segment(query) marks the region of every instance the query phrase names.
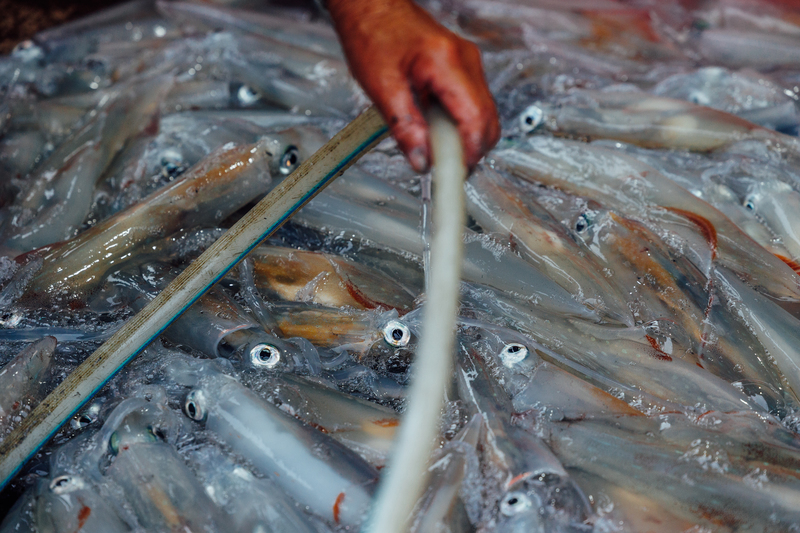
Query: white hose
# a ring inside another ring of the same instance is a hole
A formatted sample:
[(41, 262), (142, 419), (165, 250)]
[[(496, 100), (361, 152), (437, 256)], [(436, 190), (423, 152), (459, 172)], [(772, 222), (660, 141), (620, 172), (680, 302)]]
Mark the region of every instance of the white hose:
[(32, 455), (84, 404), (131, 359), (141, 351), (180, 315), (263, 240), (271, 234), (320, 191), (387, 135), (387, 127), (376, 110), (371, 108), (359, 116), (286, 178), (175, 279), (172, 283), (79, 366), (23, 420), (21, 424), (0, 443), (0, 488), (6, 484)]
[(408, 396), (408, 403), (388, 465), (383, 473), (377, 495), (369, 518), (364, 530), (369, 533), (399, 533), (407, 530), (411, 512), (426, 486), (429, 459), (436, 443), (446, 387), (451, 374), (463, 250), (463, 229), (465, 222), (463, 183), (467, 173), (464, 163), (463, 151), (456, 127), (443, 111), (434, 108), (428, 116), (431, 132), (435, 183), (433, 216), (435, 232), (431, 249), (431, 282), (427, 289), (427, 296), (423, 311), (423, 324), (420, 342), (413, 367), (413, 374)]

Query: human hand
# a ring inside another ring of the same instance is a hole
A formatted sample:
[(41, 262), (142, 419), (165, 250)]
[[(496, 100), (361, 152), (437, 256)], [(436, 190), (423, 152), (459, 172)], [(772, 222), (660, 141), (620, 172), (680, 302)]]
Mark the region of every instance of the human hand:
[(390, 132), (415, 169), (420, 172), (430, 167), (430, 151), (429, 130), (419, 105), (425, 106), (435, 98), (456, 122), (462, 141), (467, 165), (472, 168), (499, 139), (500, 128), (495, 104), (486, 84), (479, 51), (474, 44), (457, 36), (439, 24), (423, 9), (410, 0), (328, 0), (327, 5), (339, 35), (352, 73), (375, 104), (389, 125)]

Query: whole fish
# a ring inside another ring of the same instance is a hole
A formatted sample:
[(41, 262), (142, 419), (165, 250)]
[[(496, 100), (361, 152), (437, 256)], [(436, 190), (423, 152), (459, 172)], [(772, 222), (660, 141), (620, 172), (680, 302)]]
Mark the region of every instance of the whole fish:
[[(720, 212), (663, 176), (655, 169), (617, 153), (575, 142), (534, 137), (518, 149), (507, 149), (494, 152), (497, 162), (519, 177), (557, 187), (573, 194), (594, 198), (609, 207), (634, 219), (646, 209), (653, 213), (659, 207), (690, 217), (696, 222), (699, 230), (709, 236), (717, 234), (715, 254), (720, 262), (746, 277), (761, 291), (780, 299), (797, 300), (800, 293), (797, 274), (787, 265), (771, 254), (767, 253)], [(709, 265), (698, 265), (702, 272)]]
[(796, 139), (767, 129), (729, 113), (684, 101), (655, 96), (640, 91), (574, 91), (562, 102), (560, 107), (540, 106), (544, 114), (543, 124), (559, 134), (581, 137), (612, 139), (650, 148), (683, 149), (704, 152), (718, 149), (747, 138), (770, 140), (796, 152), (798, 148)]
[(466, 184), (468, 213), (487, 231), (497, 233), (507, 233), (514, 247), (543, 272), (573, 294), (577, 299), (623, 322), (629, 321), (630, 312), (625, 303), (604, 277), (597, 274), (600, 269), (552, 217), (525, 192), (510, 180), (487, 168), (478, 168)]
[(72, 237), (88, 213), (91, 205), (93, 188), (100, 175), (128, 140), (150, 127), (157, 120), (160, 104), (174, 81), (168, 76), (161, 76), (124, 87), (106, 108), (100, 110), (74, 135), (63, 143), (28, 181), (29, 185), (16, 204), (30, 213), (17, 215), (4, 229), (5, 246), (23, 252)]
[(230, 531), (228, 520), (223, 511), (214, 505), (199, 482), (171, 444), (164, 441), (165, 433), (175, 431), (171, 426), (164, 427), (164, 417), (169, 421), (170, 413), (162, 414), (165, 407), (135, 397), (121, 403), (110, 416), (99, 434), (101, 450), (108, 449), (113, 456), (113, 460), (103, 473), (103, 478), (112, 480), (114, 484), (121, 488), (138, 521), (143, 528), (154, 531)]
[[(44, 258), (44, 265), (28, 289), (29, 294), (65, 295), (71, 299), (90, 291), (102, 281), (105, 273), (147, 243), (176, 231), (181, 226), (219, 221), (243, 205), (262, 194), (273, 184), (273, 178), (284, 175), (280, 168), (293, 169), (299, 162), (293, 134), (263, 137), (258, 143), (235, 147), (225, 146), (210, 155), (177, 180), (153, 193), (141, 202), (92, 227), (72, 240), (45, 248), (36, 252)], [(295, 154), (292, 162), (282, 156), (288, 153)]]
[(357, 455), (323, 433), (295, 419), (274, 406), (263, 401), (248, 389), (229, 376), (211, 373), (202, 378), (198, 386), (191, 391), (184, 402), (184, 411), (189, 418), (203, 423), (205, 427), (235, 452), (248, 460), (263, 474), (280, 486), (284, 492), (316, 514), (332, 523), (355, 527), (362, 522), (369, 507), (378, 473)]
[(470, 406), (470, 411), (483, 417), (486, 425), (485, 454), (489, 456), (488, 460), (499, 471), (495, 474), (501, 495), (496, 504), (499, 511), (495, 526), (498, 531), (518, 532), (549, 528), (560, 529), (575, 528), (579, 531), (582, 524), (589, 519), (591, 512), (588, 502), (580, 490), (571, 480), (560, 462), (539, 438), (511, 424), (510, 417), (510, 399), (492, 383), (481, 361), (471, 354), (468, 346), (462, 345), (460, 352), (462, 358), (457, 363), (457, 379), (459, 394)]

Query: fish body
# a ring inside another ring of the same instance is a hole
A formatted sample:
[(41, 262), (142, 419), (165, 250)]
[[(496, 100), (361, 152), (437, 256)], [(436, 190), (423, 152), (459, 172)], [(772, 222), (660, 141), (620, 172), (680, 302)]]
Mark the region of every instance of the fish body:
[(539, 205), (524, 191), (507, 178), (487, 168), (478, 168), (467, 184), (468, 213), (487, 231), (497, 233), (507, 233), (516, 250), (540, 270), (573, 294), (577, 299), (623, 322), (629, 319), (630, 312), (625, 303), (611, 287), (607, 280), (596, 274), (600, 269), (561, 226)]
[(283, 409), (324, 432), (358, 453), (374, 466), (379, 468), (384, 466), (400, 423), (398, 413), (391, 409), (339, 391), (292, 374), (284, 374), (279, 378), (278, 385), (272, 395), (273, 401)]
[[(659, 173), (656, 169), (608, 150), (586, 146), (569, 141), (539, 138), (528, 139), (525, 150), (503, 150), (495, 153), (498, 162), (514, 174), (522, 178), (556, 187), (576, 195), (593, 197), (610, 208), (635, 218), (646, 208), (658, 207), (693, 216), (709, 235), (712, 227), (717, 236), (716, 249), (719, 261), (748, 278), (761, 290), (779, 299), (796, 300), (800, 294), (797, 276), (791, 268), (772, 254), (765, 254), (762, 248), (731, 222), (725, 215)], [(702, 271), (707, 265), (697, 265)]]
[(71, 532), (90, 533), (97, 532), (121, 533), (133, 530), (95, 489), (89, 480), (75, 474), (65, 474), (52, 478), (45, 478), (40, 481), (37, 490), (37, 499), (34, 513), (36, 526), (36, 531), (43, 533), (64, 533)]
[(0, 369), (0, 427), (7, 428), (12, 421), (11, 418), (24, 406), (38, 403), (42, 398), (42, 384), (46, 378), (57, 342), (53, 336), (47, 336), (29, 345)]
[(404, 314), (412, 309), (414, 296), (382, 273), (336, 255), (277, 247), (261, 246), (252, 253), (256, 286), (277, 294), (286, 301), (307, 301), (330, 307), (352, 307), (358, 309), (393, 309)]
[(331, 523), (353, 526), (361, 523), (369, 507), (378, 473), (357, 455), (321, 432), (291, 417), (273, 405), (264, 402), (248, 389), (230, 377), (214, 374), (208, 376), (188, 396), (184, 406), (185, 412), (192, 418), (203, 421), (207, 429), (212, 432), (233, 451), (249, 460), (259, 471), (274, 481), (292, 498)]
[(153, 193), (141, 202), (97, 224), (69, 241), (40, 250), (45, 263), (29, 288), (29, 292), (73, 295), (88, 292), (101, 282), (105, 273), (148, 243), (175, 231), (182, 225), (218, 221), (267, 190), (273, 182), (271, 170), (277, 163), (274, 153), (284, 154), (289, 148), (276, 139), (264, 138), (259, 143), (234, 147), (222, 147), (177, 180)]
[[(134, 137), (157, 121), (160, 104), (173, 82), (171, 77), (161, 76), (131, 86), (103, 109), (54, 153), (31, 180), (30, 188), (20, 196), (19, 206), (33, 212), (33, 220), (27, 224), (17, 224), (7, 228), (5, 245), (23, 252), (70, 238), (88, 213), (91, 206), (93, 188), (100, 175), (129, 138)], [(130, 120), (131, 114), (137, 120)]]
[(310, 533), (318, 533), (318, 529), (311, 522), (311, 517), (306, 514), (273, 483), (265, 479), (256, 477), (246, 468), (238, 464), (215, 448), (208, 446), (191, 452), (190, 461), (204, 485), (205, 492), (220, 509), (224, 509), (230, 520), (233, 532), (248, 533), (263, 531)]

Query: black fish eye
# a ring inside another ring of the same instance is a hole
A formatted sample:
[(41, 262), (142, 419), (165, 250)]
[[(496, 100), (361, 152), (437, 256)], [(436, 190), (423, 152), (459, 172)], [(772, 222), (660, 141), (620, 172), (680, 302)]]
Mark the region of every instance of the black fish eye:
[(575, 228), (577, 232), (582, 232), (586, 230), (591, 224), (589, 217), (585, 214), (581, 214), (578, 218), (576, 222)]
[(532, 503), (529, 497), (525, 493), (519, 492), (514, 492), (507, 494), (500, 504), (500, 508), (501, 514), (508, 516), (512, 516), (516, 514), (521, 513), (532, 507)]
[(756, 210), (755, 209), (755, 204), (751, 199), (747, 199), (744, 204), (744, 206), (747, 210), (752, 211)]
[(266, 368), (271, 369), (276, 367), (280, 363), (281, 357), (281, 353), (279, 349), (271, 344), (261, 343), (253, 347), (250, 351), (250, 361), (253, 366), (261, 368)]
[(396, 320), (392, 320), (384, 326), (382, 332), (385, 340), (390, 346), (401, 347), (407, 346), (410, 340), (411, 332), (408, 326)]
[(188, 417), (196, 421), (202, 421), (206, 418), (205, 400), (203, 392), (200, 390), (193, 390), (187, 396), (184, 405), (184, 410)]
[(300, 157), (298, 149), (294, 146), (289, 146), (286, 150), (282, 156), (280, 162), (280, 172), (285, 175), (289, 174), (295, 169), (299, 162)]

